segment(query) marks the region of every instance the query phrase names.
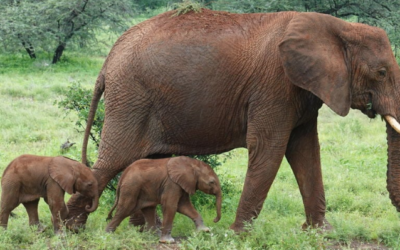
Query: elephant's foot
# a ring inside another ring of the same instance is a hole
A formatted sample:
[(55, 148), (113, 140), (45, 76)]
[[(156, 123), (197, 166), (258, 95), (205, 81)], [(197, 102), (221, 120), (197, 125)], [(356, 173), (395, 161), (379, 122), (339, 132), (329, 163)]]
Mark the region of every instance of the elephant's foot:
[(67, 216), (69, 217), (65, 220), (65, 224), (67, 228), (67, 229), (75, 233), (77, 233), (81, 230), (84, 230), (88, 215), (87, 213), (86, 213), (75, 216)]
[(146, 223), (145, 230), (147, 231), (155, 234), (156, 235), (161, 236), (161, 231), (158, 225), (150, 226), (149, 227)]
[(203, 225), (201, 225), (197, 227), (197, 231), (210, 232), (210, 229), (207, 227)]
[(70, 199), (67, 204), (67, 207), (69, 212), (66, 219), (65, 218), (66, 226), (70, 231), (71, 231), (75, 233), (79, 233), (79, 230), (85, 229), (85, 225), (89, 214), (85, 209), (85, 206), (91, 202), (89, 198), (89, 200), (85, 197), (78, 193), (73, 195)]
[[(146, 227), (146, 222), (142, 212), (137, 212), (130, 216), (129, 223), (129, 225), (138, 226), (139, 226), (139, 231), (142, 232), (143, 232)], [(156, 217), (156, 227), (159, 228), (160, 228), (162, 223), (160, 218), (157, 214)]]
[(37, 226), (37, 233), (43, 233), (47, 228), (48, 227), (40, 223), (34, 225)]
[(235, 233), (239, 234), (243, 232), (247, 232), (248, 231), (247, 227), (244, 226), (246, 225), (242, 222), (234, 222), (230, 227), (230, 229), (234, 231)]
[(303, 223), (302, 228), (302, 230), (306, 230), (310, 228), (315, 228), (319, 229), (323, 232), (328, 232), (333, 230), (333, 228), (329, 222), (324, 218), (323, 220), (317, 223), (311, 223), (307, 222), (307, 221)]
[(105, 231), (108, 233), (114, 233), (116, 229), (117, 228), (107, 227), (106, 227)]
[(175, 242), (174, 238), (173, 238), (169, 235), (164, 235), (163, 237), (162, 235), (159, 241), (161, 243), (166, 243), (170, 244)]

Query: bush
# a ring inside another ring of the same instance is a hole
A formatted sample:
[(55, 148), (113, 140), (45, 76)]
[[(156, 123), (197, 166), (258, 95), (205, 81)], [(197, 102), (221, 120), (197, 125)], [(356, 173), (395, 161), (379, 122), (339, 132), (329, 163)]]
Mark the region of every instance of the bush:
[[(79, 82), (76, 82), (71, 85), (65, 93), (65, 98), (61, 101), (57, 101), (54, 103), (59, 105), (57, 106), (67, 111), (67, 114), (71, 112), (75, 112), (78, 117), (75, 123), (76, 128), (78, 132), (84, 132), (85, 131), (92, 98), (93, 91), (82, 88)], [(97, 148), (98, 148), (100, 141), (100, 137), (104, 120), (104, 102), (102, 98), (98, 105), (94, 121), (92, 127), (92, 131), (90, 134), (90, 140), (94, 142)]]

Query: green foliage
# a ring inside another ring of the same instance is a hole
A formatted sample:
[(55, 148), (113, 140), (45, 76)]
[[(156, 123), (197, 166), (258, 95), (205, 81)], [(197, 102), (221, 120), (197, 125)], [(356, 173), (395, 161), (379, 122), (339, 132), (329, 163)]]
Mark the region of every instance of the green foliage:
[(100, 30), (110, 32), (122, 33), (129, 26), (126, 20), (133, 15), (134, 8), (132, 1), (126, 0), (119, 1), (105, 0), (94, 1), (44, 0), (40, 1), (28, 0), (19, 1), (5, 0), (0, 6), (0, 11), (2, 14), (0, 17), (0, 39), (1, 49), (8, 52), (12, 51), (16, 51), (23, 47), (26, 50), (31, 58), (36, 58), (38, 50), (54, 53), (53, 59), (53, 63), (58, 62), (63, 52), (67, 45), (75, 45), (75, 48), (82, 48), (89, 49), (91, 43), (96, 41), (96, 32)]
[(170, 4), (176, 2), (180, 1), (178, 0), (172, 0), (174, 1), (168, 0), (138, 0), (136, 1), (135, 1), (138, 8), (143, 11), (145, 10), (154, 9), (165, 7), (169, 7)]
[(195, 1), (189, 0), (183, 0), (183, 2), (179, 3), (175, 3), (176, 9), (176, 11), (173, 16), (177, 16), (187, 14), (185, 13), (192, 12), (199, 13), (203, 7), (204, 6), (200, 3)]
[[(68, 113), (74, 111), (77, 115), (77, 120), (75, 124), (79, 132), (84, 132), (86, 127), (88, 116), (90, 110), (90, 106), (93, 94), (91, 90), (86, 89), (82, 88), (78, 81), (70, 85), (67, 90), (64, 94), (64, 99), (60, 101), (56, 101), (55, 104), (57, 104), (59, 108), (65, 109)], [(90, 139), (95, 143), (97, 147), (99, 146), (101, 133), (104, 119), (104, 111), (105, 107), (103, 98), (99, 102), (96, 112), (95, 118), (92, 125), (92, 131), (94, 131), (90, 133)]]

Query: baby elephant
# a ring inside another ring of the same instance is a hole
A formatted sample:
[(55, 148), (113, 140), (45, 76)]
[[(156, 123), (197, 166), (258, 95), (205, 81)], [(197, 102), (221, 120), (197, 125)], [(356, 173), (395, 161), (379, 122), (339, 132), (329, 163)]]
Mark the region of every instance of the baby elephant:
[(172, 157), (174, 158), (157, 159), (153, 160), (147, 159), (138, 160), (126, 168), (121, 177), (118, 185), (116, 201), (108, 216), (109, 220), (112, 216), (113, 209), (117, 208), (116, 214), (106, 228), (106, 232), (113, 232), (123, 219), (141, 210), (144, 215), (148, 229), (156, 229), (156, 206), (161, 203), (162, 207), (163, 217), (160, 243), (171, 243), (175, 241), (171, 236), (172, 223), (176, 212), (186, 215), (193, 220), (196, 226), (197, 230), (210, 231), (205, 227), (201, 216), (196, 210), (191, 202), (189, 195), (194, 194), (197, 189), (216, 196), (217, 217), (213, 221), (218, 222), (221, 216), (221, 212), (222, 194), (218, 177), (210, 166), (201, 161), (187, 157)]
[(41, 196), (49, 206), (52, 214), (52, 219), (55, 233), (59, 233), (61, 229), (61, 222), (66, 218), (68, 211), (64, 201), (64, 197), (65, 191), (70, 194), (77, 192), (92, 199), (92, 204), (86, 205), (86, 211), (92, 212), (97, 209), (99, 196), (98, 189), (98, 184), (96, 179), (89, 168), (82, 164), (74, 160), (60, 156), (56, 157), (50, 157), (30, 155), (21, 155), (15, 159), (8, 165), (3, 174), (1, 181), (2, 192), (1, 199), (0, 224), (5, 228), (7, 227), (9, 215), (21, 202), (24, 205), (28, 214), (30, 225), (39, 225), (38, 210), (38, 203)]

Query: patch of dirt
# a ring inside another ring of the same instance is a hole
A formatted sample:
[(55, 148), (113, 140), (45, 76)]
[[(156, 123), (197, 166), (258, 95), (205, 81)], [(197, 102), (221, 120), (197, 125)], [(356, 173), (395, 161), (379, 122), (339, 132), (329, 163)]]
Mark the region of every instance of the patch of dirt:
[(328, 246), (327, 245), (327, 249), (337, 250), (346, 249), (355, 249), (360, 250), (358, 249), (365, 250), (389, 250), (390, 248), (378, 243), (365, 242), (359, 241), (353, 241), (349, 244), (344, 242), (331, 242), (332, 244)]
[[(330, 242), (330, 245), (325, 249), (334, 250), (342, 250), (346, 249), (357, 250), (390, 250), (390, 248), (378, 243), (357, 241), (353, 241), (349, 244), (344, 242)], [(176, 237), (175, 239), (175, 243), (171, 244), (156, 244), (154, 249), (159, 250), (180, 250), (180, 246), (179, 245), (182, 239), (186, 238), (184, 237)]]
[(155, 244), (155, 248), (153, 249), (160, 250), (180, 250), (180, 244), (182, 239), (186, 239), (186, 237), (174, 237), (175, 241), (175, 243), (171, 244), (160, 244), (162, 243)]

